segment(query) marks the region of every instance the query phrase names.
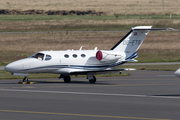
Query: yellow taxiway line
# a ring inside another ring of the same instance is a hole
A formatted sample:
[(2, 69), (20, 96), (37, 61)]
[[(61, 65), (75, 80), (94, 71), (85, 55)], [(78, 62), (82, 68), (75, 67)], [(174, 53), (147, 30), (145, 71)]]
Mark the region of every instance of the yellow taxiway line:
[(44, 112), (30, 111), (24, 111), (10, 110), (0, 110), (0, 112), (5, 112), (18, 113), (22, 113), (35, 114), (39, 114), (54, 115), (60, 115), (73, 116), (88, 117), (94, 117), (109, 118), (116, 118), (127, 119), (131, 119), (146, 120), (169, 120), (171, 119), (166, 119), (152, 118), (147, 118), (137, 117), (133, 117), (119, 116), (115, 116), (101, 115), (95, 115), (83, 114), (79, 114), (65, 113), (58, 113), (48, 112)]

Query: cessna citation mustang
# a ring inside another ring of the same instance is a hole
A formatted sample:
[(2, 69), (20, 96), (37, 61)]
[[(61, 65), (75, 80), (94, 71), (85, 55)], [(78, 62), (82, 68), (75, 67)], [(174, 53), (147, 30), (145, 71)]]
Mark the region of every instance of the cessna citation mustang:
[(16, 75), (25, 76), (23, 80), (23, 82), (27, 82), (28, 80), (27, 75), (28, 77), (28, 73), (51, 73), (60, 74), (59, 78), (63, 78), (64, 82), (68, 83), (72, 80), (71, 79), (70, 75), (76, 75), (74, 76), (83, 75), (87, 75), (87, 79), (88, 79), (90, 83), (96, 83), (96, 77), (94, 76), (98, 74), (111, 73), (123, 71), (128, 69), (112, 69), (127, 62), (135, 62), (134, 58), (138, 57), (136, 53), (142, 43), (149, 31), (150, 30), (165, 30), (163, 29), (154, 29), (150, 28), (153, 26), (139, 26), (132, 28), (129, 33), (123, 37), (120, 41), (109, 50), (97, 50), (97, 46), (94, 50), (82, 50), (82, 46), (79, 50), (56, 51), (41, 51), (34, 54), (27, 58), (16, 61), (11, 63), (6, 66), (5, 65), (5, 70), (10, 72), (13, 74), (11, 75)]
[(173, 73), (178, 77), (180, 77), (180, 68), (178, 69)]

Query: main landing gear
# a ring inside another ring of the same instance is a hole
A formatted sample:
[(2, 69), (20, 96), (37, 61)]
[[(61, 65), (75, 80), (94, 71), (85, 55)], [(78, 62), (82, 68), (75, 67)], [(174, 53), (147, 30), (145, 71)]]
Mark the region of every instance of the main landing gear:
[(87, 80), (88, 78), (90, 83), (95, 83), (96, 82), (96, 78), (93, 73), (88, 73), (87, 76)]
[(91, 83), (95, 83), (96, 81), (96, 77), (94, 75), (93, 78), (89, 79), (90, 84)]
[(69, 83), (71, 81), (71, 77), (69, 76), (64, 76), (64, 78), (63, 78), (65, 83)]
[[(71, 81), (71, 77), (68, 75), (63, 75), (61, 74), (59, 78), (60, 80), (62, 77), (65, 83), (69, 83)], [(87, 74), (87, 79), (89, 79), (89, 83), (93, 83), (92, 84), (96, 82), (96, 77), (91, 74)]]
[(59, 79), (63, 78), (65, 83), (69, 83), (71, 81), (71, 77), (68, 75), (63, 75), (61, 74), (59, 78)]

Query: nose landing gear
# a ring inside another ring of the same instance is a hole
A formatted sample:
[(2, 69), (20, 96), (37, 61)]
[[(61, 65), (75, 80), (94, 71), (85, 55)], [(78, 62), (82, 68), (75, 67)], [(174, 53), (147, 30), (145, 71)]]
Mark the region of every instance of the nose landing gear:
[(23, 83), (24, 81), (27, 85), (28, 81), (28, 77), (27, 79), (26, 75), (22, 81)]
[(19, 84), (33, 84), (33, 82), (29, 82), (27, 76), (25, 76), (22, 81), (19, 82)]

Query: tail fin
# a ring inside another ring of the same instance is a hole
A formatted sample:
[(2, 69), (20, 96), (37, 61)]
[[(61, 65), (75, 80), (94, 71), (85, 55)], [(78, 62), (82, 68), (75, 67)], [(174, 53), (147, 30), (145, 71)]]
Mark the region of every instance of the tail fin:
[(111, 50), (121, 52), (123, 52), (127, 54), (131, 54), (131, 55), (135, 53), (136, 53), (137, 49), (138, 50), (142, 43), (148, 33), (152, 26), (138, 26), (133, 28), (132, 28), (130, 32), (119, 41), (115, 46), (111, 48)]

